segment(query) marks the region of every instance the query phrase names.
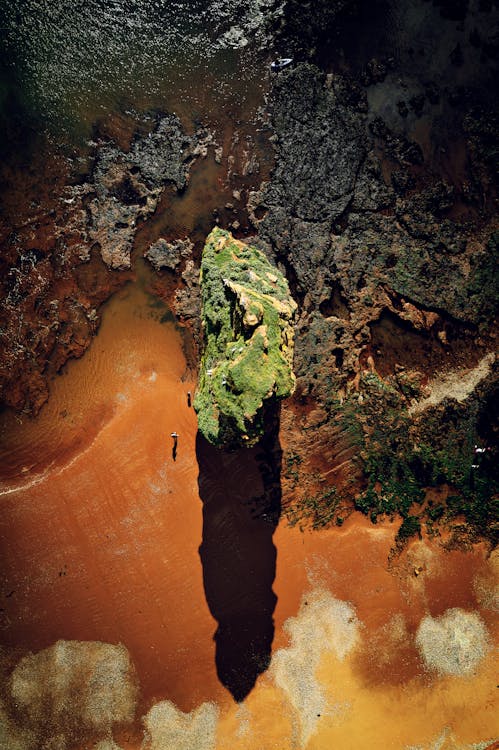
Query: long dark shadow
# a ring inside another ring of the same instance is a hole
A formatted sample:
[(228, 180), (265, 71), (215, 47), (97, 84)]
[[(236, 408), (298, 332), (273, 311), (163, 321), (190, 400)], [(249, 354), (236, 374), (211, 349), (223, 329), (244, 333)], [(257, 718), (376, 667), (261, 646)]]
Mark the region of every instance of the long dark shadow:
[(273, 614), (277, 598), (272, 589), (276, 565), (276, 549), (271, 539), (279, 519), (281, 507), (281, 450), (278, 437), (279, 411), (277, 405), (268, 417), (265, 437), (254, 448), (239, 448), (231, 451), (211, 445), (198, 432), (196, 446), (199, 469), (199, 491), (203, 504), (203, 539), (200, 549), (206, 598), (211, 612), (218, 624), (214, 639), (216, 643), (216, 665), (219, 679), (237, 701), (242, 701), (252, 689), (259, 674), (267, 669), (270, 661), (274, 629)]

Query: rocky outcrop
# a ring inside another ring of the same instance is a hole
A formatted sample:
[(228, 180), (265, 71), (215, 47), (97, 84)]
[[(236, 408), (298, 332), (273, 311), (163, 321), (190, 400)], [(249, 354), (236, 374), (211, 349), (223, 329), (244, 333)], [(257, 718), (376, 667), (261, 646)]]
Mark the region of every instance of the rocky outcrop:
[(296, 304), (289, 294), (288, 284), (280, 272), (271, 266), (261, 251), (234, 239), (226, 230), (214, 229), (207, 239), (203, 253), (201, 271), (202, 313), (204, 336), (204, 350), (201, 362), (198, 389), (195, 400), (195, 408), (198, 414), (199, 430), (212, 444), (237, 443), (253, 445), (263, 433), (263, 414), (265, 402), (273, 398), (283, 398), (293, 393), (295, 382), (292, 366), (293, 358), (293, 322)]
[[(48, 380), (71, 357), (79, 357), (84, 353), (100, 324), (99, 305), (130, 278), (131, 254), (139, 225), (156, 210), (159, 198), (165, 188), (181, 193), (187, 186), (190, 166), (199, 155), (205, 155), (211, 134), (201, 129), (192, 136), (185, 135), (178, 119), (172, 115), (143, 118), (139, 128), (138, 115), (131, 122), (132, 132), (128, 143), (119, 145), (107, 134), (90, 143), (85, 179), (77, 179), (68, 161), (54, 160), (51, 146), (39, 154), (35, 169), (53, 179), (52, 191), (35, 212), (27, 194), (26, 219), (18, 214), (25, 196), (17, 198), (17, 213), (0, 226), (2, 253), (0, 260), (0, 402), (35, 415), (48, 398)], [(192, 247), (187, 240), (164, 248), (161, 240), (150, 249), (149, 258), (158, 268), (175, 266), (177, 256), (186, 257)], [(36, 196), (40, 188), (36, 183), (29, 188)]]
[[(317, 65), (300, 63), (269, 77), (268, 105), (258, 111), (258, 126), (245, 136), (241, 119), (214, 152), (227, 193), (209, 212), (217, 223), (242, 235), (258, 232), (252, 241), (287, 278), (299, 306), (295, 353), (296, 393), (282, 414), (283, 439), (287, 447), (284, 495), (295, 509), (312, 508), (313, 524), (341, 521), (353, 502), (374, 519), (383, 512), (409, 514), (409, 508), (426, 496), (426, 486), (445, 485), (456, 500), (452, 514), (472, 518), (475, 532), (493, 517), (490, 498), (498, 481), (487, 458), (482, 462), (477, 482), (471, 472), (474, 445), (490, 445), (497, 433), (494, 397), (498, 376), (492, 353), (497, 347), (491, 322), (497, 311), (497, 221), (495, 217), (498, 119), (489, 102), (497, 49), (491, 30), (495, 10), (487, 3), (460, 6), (459, 25), (440, 3), (418, 3), (418, 13), (408, 13), (410, 2), (376, 5), (346, 1), (310, 4), (257, 0), (237, 19), (222, 5), (213, 10), (218, 45), (239, 47), (272, 33), (277, 53), (315, 61)], [(113, 138), (98, 138), (90, 145), (92, 166), (71, 187), (60, 191), (53, 217), (29, 214), (6, 239), (0, 264), (3, 280), (0, 338), (6, 352), (0, 363), (0, 380), (6, 403), (34, 413), (47, 398), (47, 378), (70, 357), (83, 354), (99, 323), (98, 305), (125, 280), (132, 246), (141, 244), (136, 227), (155, 211), (161, 191), (183, 192), (193, 158), (205, 155), (213, 137), (205, 130), (186, 136), (175, 116), (158, 115), (124, 144)], [(186, 227), (172, 219), (172, 226), (161, 225), (162, 239), (146, 231), (147, 257), (158, 273), (157, 286), (180, 320), (200, 339), (200, 298), (198, 274), (200, 222), (188, 240)], [(456, 398), (456, 379), (468, 384), (465, 398)], [(227, 288), (223, 292), (238, 301), (240, 290)], [(267, 152), (274, 147), (274, 166)]]
[[(97, 248), (107, 266), (113, 269), (130, 269), (132, 247), (138, 224), (154, 212), (161, 194), (167, 185), (179, 192), (186, 188), (189, 166), (201, 148), (200, 144), (204, 137), (209, 138), (209, 133), (187, 136), (183, 131), (178, 118), (172, 114), (160, 118), (154, 123), (152, 130), (145, 135), (135, 137), (128, 151), (124, 151), (112, 142), (101, 144), (96, 151), (95, 163), (90, 181), (69, 189), (74, 206), (73, 220), (79, 227), (82, 241), (81, 258), (86, 259), (92, 246)], [(152, 258), (156, 264), (160, 260), (157, 247), (152, 253)]]
[(167, 269), (173, 271), (179, 266), (182, 260), (189, 257), (194, 246), (192, 242), (187, 238), (168, 242), (164, 239), (160, 239), (151, 245), (146, 252), (145, 256), (150, 262), (156, 270), (160, 270)]
[[(405, 517), (413, 503), (425, 498), (425, 486), (446, 481), (463, 495), (458, 509), (471, 520), (475, 529), (490, 529), (495, 482), (485, 461), (479, 489), (471, 486), (472, 444), (491, 440), (478, 426), (486, 422), (485, 406), (477, 392), (462, 405), (449, 394), (431, 419), (411, 418), (410, 405), (429, 396), (428, 388), (449, 372), (467, 374), (495, 349), (492, 321), (497, 311), (497, 238), (494, 220), (482, 197), (473, 202), (463, 185), (456, 186), (430, 172), (419, 144), (383, 125), (373, 112), (363, 89), (353, 80), (319, 71), (312, 65), (300, 64), (276, 76), (269, 103), (275, 134), (276, 165), (270, 181), (250, 200), (253, 222), (258, 231), (258, 246), (285, 271), (301, 307), (296, 328), (295, 365), (297, 384), (291, 416), (282, 415), (287, 447), (284, 496), (290, 498), (293, 521), (302, 513), (317, 526), (344, 517), (349, 497), (375, 520), (378, 514), (400, 512)], [(441, 432), (441, 423), (461, 419), (469, 437)], [(479, 388), (481, 394), (492, 393), (496, 376), (491, 368)], [(463, 200), (468, 200), (469, 221), (456, 220), (454, 214)], [(486, 173), (486, 159), (478, 156), (474, 163), (474, 172)], [(483, 181), (483, 189), (489, 191), (490, 177)]]

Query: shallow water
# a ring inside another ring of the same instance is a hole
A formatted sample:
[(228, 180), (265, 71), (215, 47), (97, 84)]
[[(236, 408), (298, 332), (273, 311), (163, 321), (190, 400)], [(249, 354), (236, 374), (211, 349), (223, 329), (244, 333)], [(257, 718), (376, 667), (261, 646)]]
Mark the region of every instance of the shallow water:
[[(174, 112), (190, 120), (210, 116), (215, 120), (228, 109), (237, 109), (259, 97), (264, 70), (257, 42), (264, 26), (258, 23), (258, 3), (185, 1), (156, 0), (152, 3), (141, 0), (131, 3), (126, 0), (90, 0), (84, 3), (24, 0), (5, 0), (0, 11), (0, 31), (5, 64), (2, 80), (4, 106), (12, 107), (12, 96), (16, 99), (21, 110), (40, 121), (60, 138), (69, 127), (75, 136), (88, 134), (95, 120), (113, 111), (158, 109)], [(242, 36), (230, 35), (231, 30), (241, 30)]]

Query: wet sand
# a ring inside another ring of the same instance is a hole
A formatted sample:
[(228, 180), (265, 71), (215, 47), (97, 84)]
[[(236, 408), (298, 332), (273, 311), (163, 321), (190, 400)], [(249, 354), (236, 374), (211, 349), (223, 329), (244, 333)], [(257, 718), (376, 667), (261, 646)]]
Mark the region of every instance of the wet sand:
[[(221, 697), (223, 691), (215, 675), (213, 635), (216, 625), (206, 605), (198, 550), (202, 535), (202, 510), (197, 491), (197, 471), (194, 446), (197, 417), (187, 405), (187, 391), (194, 391), (194, 383), (186, 375), (179, 333), (171, 322), (159, 323), (166, 309), (151, 306), (151, 300), (136, 286), (132, 286), (109, 302), (98, 337), (81, 361), (69, 363), (64, 374), (54, 381), (50, 401), (37, 419), (20, 424), (7, 417), (2, 424), (0, 518), (2, 581), (1, 639), (4, 645), (37, 651), (60, 638), (120, 642), (127, 647), (138, 670), (144, 703), (167, 696), (186, 711), (208, 697)], [(179, 432), (177, 459), (172, 459), (172, 431)]]
[[(388, 560), (398, 524), (373, 525), (356, 513), (340, 528), (304, 533), (281, 522), (272, 538), (277, 549), (275, 631), (272, 662), (243, 703), (236, 704), (216, 677), (214, 636), (217, 626), (206, 603), (199, 549), (203, 535), (196, 455), (196, 419), (186, 395), (195, 385), (186, 371), (180, 337), (165, 309), (135, 285), (114, 297), (105, 310), (102, 327), (90, 350), (54, 381), (50, 401), (35, 421), (2, 415), (0, 457), (0, 526), (2, 567), (0, 637), (5, 648), (37, 652), (62, 638), (124, 643), (136, 667), (141, 693), (135, 728), (114, 733), (123, 750), (138, 750), (142, 741), (141, 716), (158, 700), (168, 699), (187, 712), (209, 700), (219, 709), (215, 740), (205, 746), (219, 750), (350, 749), (461, 748), (499, 736), (499, 723), (494, 712), (496, 685), (494, 654), (488, 651), (475, 673), (460, 677), (427, 671), (415, 643), (415, 634), (424, 615), (438, 617), (452, 607), (479, 613), (492, 638), (498, 634), (491, 599), (498, 572), (480, 544), (471, 551), (445, 552), (436, 541), (414, 541), (400, 557)], [(177, 460), (172, 459), (172, 431), (179, 432)], [(338, 652), (342, 632), (351, 635), (351, 645)], [(307, 619), (307, 606), (316, 607), (317, 619)], [(168, 740), (161, 750), (177, 750)], [(212, 560), (212, 573), (216, 578), (216, 560)], [(192, 720), (180, 718), (186, 728)]]
[[(274, 660), (267, 675), (263, 675), (242, 707), (221, 716), (219, 748), (231, 747), (237, 750), (288, 748), (359, 750), (392, 748), (457, 749), (492, 746), (499, 733), (496, 692), (497, 658), (489, 651), (474, 673), (462, 676), (440, 674), (426, 670), (413, 638), (423, 615), (436, 616), (452, 606), (480, 614), (493, 640), (498, 637), (497, 616), (484, 603), (482, 585), (489, 594), (497, 583), (497, 567), (480, 545), (471, 552), (458, 551), (446, 552), (435, 543), (416, 541), (390, 566), (387, 561), (396, 531), (390, 524), (375, 527), (358, 515), (348, 520), (343, 528), (306, 533), (280, 525), (273, 539), (278, 550), (277, 574), (274, 589), (277, 595)], [(307, 606), (329, 596), (351, 605), (357, 636), (354, 648), (342, 658), (334, 654), (334, 628), (328, 643), (317, 617), (317, 636), (304, 629), (303, 634), (310, 647), (302, 662), (293, 654), (288, 621), (299, 627)], [(276, 656), (291, 657), (286, 674), (291, 681), (287, 692), (277, 685)], [(312, 682), (307, 676), (307, 662), (316, 657), (318, 662)], [(313, 733), (306, 739), (301, 735), (308, 723), (316, 721)], [(314, 708), (324, 699), (325, 708)]]

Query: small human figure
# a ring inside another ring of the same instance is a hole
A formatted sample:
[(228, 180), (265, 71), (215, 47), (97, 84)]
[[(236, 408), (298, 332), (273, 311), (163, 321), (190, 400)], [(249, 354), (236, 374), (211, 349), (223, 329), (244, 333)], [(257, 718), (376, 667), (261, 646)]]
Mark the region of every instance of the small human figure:
[(187, 393), (187, 403), (188, 407), (191, 407), (191, 393), (189, 390)]
[(172, 456), (174, 461), (176, 460), (178, 443), (178, 433), (172, 431), (171, 436), (172, 437), (174, 442), (173, 441)]
[(481, 447), (477, 445), (474, 445), (474, 459), (475, 463), (473, 463), (470, 467), (474, 469), (479, 468), (480, 464), (478, 462), (478, 456), (485, 453), (490, 449), (486, 447)]
[(483, 455), (490, 451), (490, 446), (482, 447), (475, 444), (474, 447), (473, 463), (471, 464), (470, 479), (470, 488), (473, 490), (475, 487), (475, 471), (481, 468), (482, 459)]

